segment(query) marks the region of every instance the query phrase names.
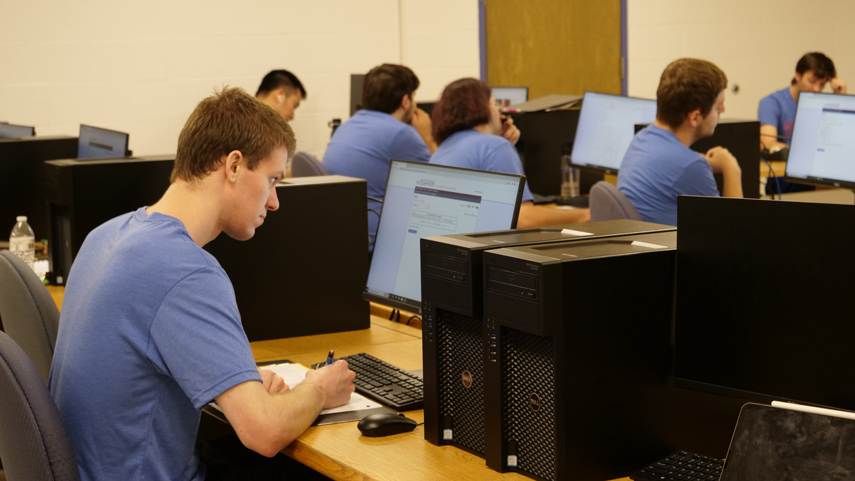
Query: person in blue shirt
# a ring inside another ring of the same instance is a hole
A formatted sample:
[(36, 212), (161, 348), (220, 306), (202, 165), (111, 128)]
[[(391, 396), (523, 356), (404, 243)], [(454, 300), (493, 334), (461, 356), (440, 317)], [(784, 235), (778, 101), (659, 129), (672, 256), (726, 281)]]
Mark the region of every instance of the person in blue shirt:
[(661, 77), (657, 92), (657, 112), (655, 122), (637, 134), (630, 144), (619, 169), (617, 187), (631, 201), (645, 221), (677, 226), (677, 197), (683, 195), (719, 196), (713, 174), (721, 173), (723, 177), (723, 197), (742, 197), (741, 170), (734, 156), (726, 148), (714, 147), (702, 155), (688, 148), (696, 141), (712, 135), (724, 110), (725, 92), (727, 79), (723, 71), (709, 61), (685, 58), (674, 61), (666, 67)]
[[(439, 146), (431, 158), (430, 163), (475, 169), (524, 175), (520, 158), (514, 146), (521, 134), (510, 118), (502, 119), (488, 85), (482, 81), (472, 78), (464, 78), (451, 83), (444, 90), (432, 113), (432, 133)], [(534, 205), (532, 195), (526, 181), (516, 227), (522, 228), (571, 223), (586, 222), (590, 220), (590, 209), (557, 209)]]
[[(296, 146), (293, 131), (279, 114), (240, 89), (225, 89), (199, 103), (180, 133), (171, 184), (158, 202), (106, 222), (89, 233), (76, 257), (67, 283), (48, 387), (72, 441), (83, 481), (203, 480), (222, 479), (217, 472), (208, 472), (195, 445), (203, 406), (215, 400), (245, 448), (271, 458), (307, 429), (322, 409), (343, 405), (349, 400), (355, 375), (342, 361), (308, 373), (304, 382), (291, 391), (272, 371), (258, 369), (242, 326), (233, 288), (226, 273), (203, 246), (223, 233), (237, 240), (249, 240), (268, 214), (280, 207), (275, 189)], [(270, 300), (271, 309), (277, 310), (275, 298)]]
[(819, 52), (811, 52), (801, 57), (797, 63), (795, 73), (790, 85), (761, 99), (758, 109), (758, 117), (760, 121), (761, 149), (766, 148), (771, 154), (789, 145), (799, 96), (799, 92), (821, 92), (829, 82), (832, 92), (838, 94), (845, 94), (847, 89), (845, 80), (838, 77), (834, 64), (831, 59)]
[(428, 114), (416, 106), (415, 93), (419, 86), (419, 80), (412, 70), (402, 65), (384, 64), (369, 70), (364, 79), (361, 108), (356, 114), (337, 128), (325, 152), (322, 163), (331, 174), (361, 178), (367, 180), (367, 195), (380, 201), (368, 200), (368, 214), (369, 252), (372, 252), (381, 208), (380, 202), (384, 199), (391, 159), (427, 162), (436, 146), (430, 134), (431, 126)]

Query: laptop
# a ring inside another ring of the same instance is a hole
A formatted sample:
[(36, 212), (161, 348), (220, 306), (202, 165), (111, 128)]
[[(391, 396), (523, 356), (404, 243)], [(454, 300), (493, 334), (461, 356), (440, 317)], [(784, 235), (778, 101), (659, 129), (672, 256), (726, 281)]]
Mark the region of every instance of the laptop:
[(814, 480), (855, 480), (855, 420), (846, 418), (760, 404), (748, 403), (742, 407), (719, 481), (791, 481)]

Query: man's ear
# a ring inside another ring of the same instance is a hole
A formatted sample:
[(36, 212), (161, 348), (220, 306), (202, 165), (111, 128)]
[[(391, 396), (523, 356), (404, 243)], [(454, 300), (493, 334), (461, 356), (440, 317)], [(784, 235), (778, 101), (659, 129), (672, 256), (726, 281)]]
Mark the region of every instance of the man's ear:
[(233, 183), (236, 182), (238, 176), (245, 166), (243, 160), (244, 159), (241, 152), (237, 150), (232, 150), (226, 157), (224, 164), (224, 169), (227, 180)]
[(701, 113), (700, 109), (696, 109), (692, 111), (687, 115), (687, 120), (691, 127), (696, 127), (702, 122), (704, 117)]
[(405, 94), (402, 98), (400, 106), (404, 111), (409, 111), (412, 101), (410, 94)]

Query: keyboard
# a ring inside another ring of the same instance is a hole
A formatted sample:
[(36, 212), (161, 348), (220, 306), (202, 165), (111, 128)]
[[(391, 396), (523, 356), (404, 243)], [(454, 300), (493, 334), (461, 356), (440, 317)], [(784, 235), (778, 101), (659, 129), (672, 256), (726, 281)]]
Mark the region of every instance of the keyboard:
[(723, 464), (723, 460), (682, 451), (671, 455), (631, 475), (630, 479), (637, 481), (718, 481)]
[(399, 411), (413, 410), (423, 408), (423, 382), (419, 377), (391, 364), (365, 353), (342, 357), (356, 374), (354, 382), (357, 392), (365, 396)]

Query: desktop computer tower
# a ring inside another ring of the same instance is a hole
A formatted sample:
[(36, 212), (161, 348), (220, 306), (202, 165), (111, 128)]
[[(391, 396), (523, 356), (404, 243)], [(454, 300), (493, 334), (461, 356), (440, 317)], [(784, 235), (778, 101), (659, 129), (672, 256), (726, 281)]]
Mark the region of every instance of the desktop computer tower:
[(88, 233), (101, 224), (115, 217), (156, 202), (163, 194), (169, 185), (175, 155), (126, 158), (79, 160), (75, 159), (53, 160), (44, 163), (45, 193), (50, 221), (47, 234), (49, 241), (49, 257), (51, 281), (58, 285), (64, 284), (74, 259)]
[(500, 472), (514, 471), (542, 480), (602, 480), (625, 476), (671, 453), (673, 448), (661, 437), (661, 423), (668, 418), (666, 380), (670, 367), (670, 338), (673, 303), (677, 231), (498, 249), (484, 252), (484, 328), (482, 340), (489, 348), (484, 377), (487, 466)]
[[(37, 239), (48, 238), (48, 226), (49, 222), (45, 197), (43, 162), (47, 160), (71, 158), (77, 155), (78, 137), (60, 136), (44, 137), (8, 138), (0, 139), (0, 229), (12, 230), (17, 215), (26, 215)], [(3, 241), (8, 240), (8, 232), (0, 235)]]
[(642, 233), (674, 231), (675, 227), (630, 220), (608, 221), (537, 228), (430, 237), (421, 239), (421, 255), (423, 323), (423, 356), (425, 403), (425, 440), (438, 445), (453, 445), (485, 458), (484, 371), (488, 350), (483, 338), (485, 329), (483, 313), (483, 278), (482, 259), (488, 250), (516, 246), (585, 240)]
[(250, 241), (237, 241), (223, 234), (204, 247), (215, 256), (231, 279), (245, 331), (250, 341), (282, 338), (365, 329), (370, 327), (369, 303), (362, 299), (368, 272), (368, 238), (365, 205), (367, 189), (365, 180), (341, 176), (331, 175), (285, 179), (276, 187), (280, 208), (269, 214)]

